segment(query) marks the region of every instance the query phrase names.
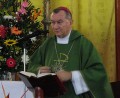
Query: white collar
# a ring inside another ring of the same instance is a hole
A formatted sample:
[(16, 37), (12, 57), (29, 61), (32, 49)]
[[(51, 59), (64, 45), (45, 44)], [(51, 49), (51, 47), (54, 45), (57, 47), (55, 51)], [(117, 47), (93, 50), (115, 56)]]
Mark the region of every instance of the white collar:
[(63, 38), (61, 38), (57, 37), (57, 43), (62, 44), (68, 44), (70, 35), (71, 34), (71, 30), (70, 33), (66, 36)]

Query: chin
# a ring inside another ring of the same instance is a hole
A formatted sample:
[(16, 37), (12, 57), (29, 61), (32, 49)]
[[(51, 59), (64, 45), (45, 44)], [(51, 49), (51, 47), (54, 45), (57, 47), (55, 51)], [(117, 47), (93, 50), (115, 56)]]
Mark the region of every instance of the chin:
[(59, 37), (61, 36), (56, 34), (57, 37)]
[(55, 35), (59, 37), (60, 36), (62, 35), (57, 33)]
[(55, 35), (60, 38), (64, 38), (64, 36), (60, 35)]

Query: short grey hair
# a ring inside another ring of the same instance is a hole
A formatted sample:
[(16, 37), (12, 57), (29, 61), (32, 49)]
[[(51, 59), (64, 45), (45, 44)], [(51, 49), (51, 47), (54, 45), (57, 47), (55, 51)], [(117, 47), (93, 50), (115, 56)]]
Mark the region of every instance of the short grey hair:
[(52, 13), (57, 13), (61, 11), (61, 10), (65, 12), (66, 14), (66, 18), (72, 20), (72, 15), (69, 9), (65, 7), (57, 7), (59, 8), (55, 8)]

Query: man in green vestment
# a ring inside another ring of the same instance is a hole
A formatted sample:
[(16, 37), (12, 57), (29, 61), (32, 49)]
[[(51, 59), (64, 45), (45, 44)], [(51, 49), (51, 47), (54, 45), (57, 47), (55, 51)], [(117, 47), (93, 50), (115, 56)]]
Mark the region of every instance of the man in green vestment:
[[(72, 15), (70, 11), (65, 7), (59, 7), (55, 9), (54, 9), (52, 13), (50, 18), (51, 20), (51, 25), (52, 29), (55, 34), (55, 36), (47, 38), (45, 42), (39, 47), (31, 57), (30, 60), (30, 65), (28, 69), (28, 71), (36, 73), (38, 72), (42, 73), (55, 72), (59, 78), (64, 84), (67, 90), (67, 92), (63, 95), (62, 95), (58, 97), (60, 98), (114, 98), (113, 95), (111, 87), (102, 61), (96, 49), (91, 42), (82, 35), (77, 30), (73, 30), (72, 27)], [(44, 97), (47, 98), (51, 98), (49, 97)], [(59, 98), (57, 97), (55, 97), (55, 98)]]

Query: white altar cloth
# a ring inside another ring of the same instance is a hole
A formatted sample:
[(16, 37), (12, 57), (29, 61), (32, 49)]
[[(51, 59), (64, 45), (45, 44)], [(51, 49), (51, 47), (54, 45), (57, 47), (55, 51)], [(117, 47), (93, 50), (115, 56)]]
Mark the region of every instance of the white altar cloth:
[[(28, 90), (28, 92), (27, 89), (27, 88), (22, 81), (0, 81), (0, 98), (5, 98), (4, 95), (3, 91), (2, 86), (3, 85), (5, 92), (6, 96), (7, 95), (9, 94), (9, 98), (30, 98), (34, 98), (34, 96), (32, 92)], [(24, 97), (21, 96), (25, 93), (25, 95)], [(27, 91), (26, 94), (25, 91)]]

